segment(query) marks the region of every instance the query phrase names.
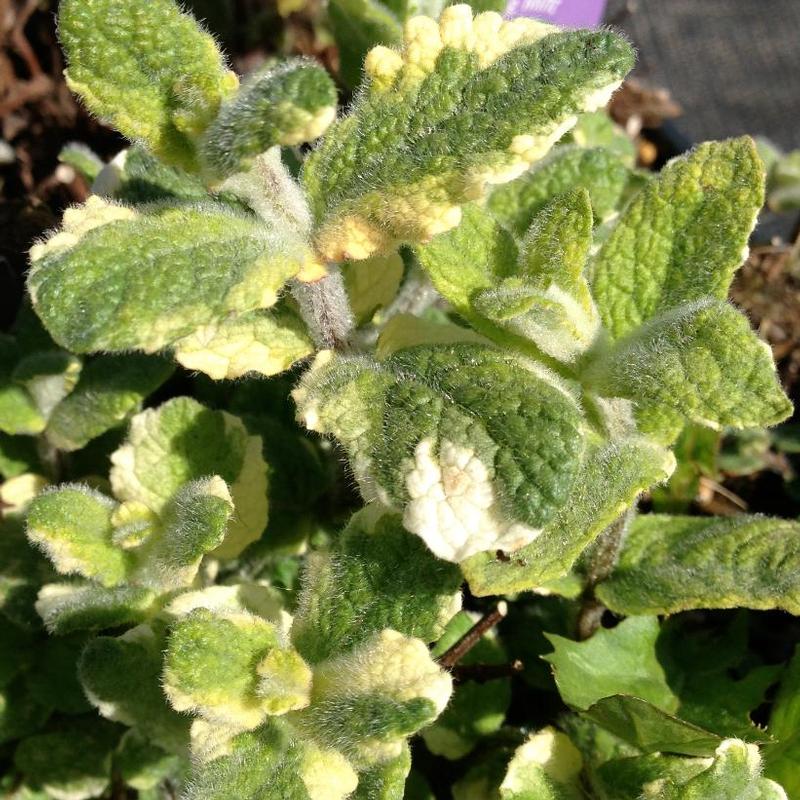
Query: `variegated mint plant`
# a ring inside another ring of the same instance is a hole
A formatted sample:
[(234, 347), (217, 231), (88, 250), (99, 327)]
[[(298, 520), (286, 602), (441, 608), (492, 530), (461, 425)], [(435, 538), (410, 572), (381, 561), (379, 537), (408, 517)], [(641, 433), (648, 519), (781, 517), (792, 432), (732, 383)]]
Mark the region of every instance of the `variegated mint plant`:
[[(611, 30), (565, 30), (481, 8), (331, 0), (326, 19), (342, 53), (340, 85), (361, 84), (343, 109), (334, 77), (307, 57), (270, 62), (240, 81), (211, 35), (173, 0), (61, 0), (58, 14), (68, 84), (93, 114), (131, 140), (107, 165), (77, 145), (62, 157), (92, 179), (92, 195), (31, 249), (27, 304), (11, 334), (0, 337), (0, 508), (0, 750), (5, 796), (21, 800), (135, 797), (151, 800), (393, 800), (452, 796), (457, 800), (799, 799), (800, 675), (797, 658), (784, 670), (743, 657), (734, 630), (726, 632), (721, 665), (704, 664), (700, 682), (680, 647), (696, 633), (660, 616), (696, 609), (800, 609), (800, 525), (746, 514), (729, 519), (637, 513), (638, 499), (674, 473), (674, 445), (687, 426), (726, 430), (772, 427), (792, 414), (769, 348), (726, 297), (764, 201), (764, 167), (750, 138), (703, 144), (654, 175), (635, 169), (632, 145), (602, 111), (635, 62), (631, 44)], [(768, 728), (756, 728), (748, 714), (780, 680)], [(521, 684), (551, 697), (536, 714), (519, 702)], [(625, 619), (611, 631), (598, 627), (605, 609)]]

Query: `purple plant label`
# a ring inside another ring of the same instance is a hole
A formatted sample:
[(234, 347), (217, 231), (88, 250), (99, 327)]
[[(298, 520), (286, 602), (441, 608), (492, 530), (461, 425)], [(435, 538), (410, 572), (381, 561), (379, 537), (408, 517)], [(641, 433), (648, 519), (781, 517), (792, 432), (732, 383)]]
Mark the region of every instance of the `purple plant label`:
[(595, 27), (601, 23), (607, 2), (607, 0), (509, 0), (505, 15), (508, 19), (522, 16), (536, 18), (548, 22), (566, 27)]

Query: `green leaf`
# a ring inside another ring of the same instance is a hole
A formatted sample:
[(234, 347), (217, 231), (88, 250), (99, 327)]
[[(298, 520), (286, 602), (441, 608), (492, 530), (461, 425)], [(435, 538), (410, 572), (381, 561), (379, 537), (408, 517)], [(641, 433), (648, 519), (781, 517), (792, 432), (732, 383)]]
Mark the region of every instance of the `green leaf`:
[(350, 800), (404, 800), (407, 779), (411, 766), (411, 752), (406, 744), (398, 757), (359, 773), (358, 786)]
[(679, 716), (683, 719), (726, 738), (734, 737), (753, 742), (764, 742), (767, 737), (763, 729), (752, 722), (751, 713), (762, 705), (768, 690), (780, 675), (782, 665), (760, 665), (756, 655), (749, 652), (747, 618), (745, 614), (739, 614), (728, 627), (721, 630), (694, 630), (692, 625), (679, 616), (664, 622), (657, 648), (659, 661), (664, 667), (668, 682), (680, 698)]
[(637, 156), (637, 148), (634, 140), (630, 137), (625, 129), (614, 121), (606, 109), (588, 113), (580, 115), (576, 125), (569, 134), (565, 137), (565, 141), (573, 142), (581, 148), (603, 148), (621, 158), (626, 165), (633, 167)]
[(70, 142), (63, 146), (58, 156), (59, 162), (70, 166), (90, 184), (95, 180), (103, 168), (104, 164), (100, 157), (88, 146), (79, 142)]
[(181, 12), (179, 6), (171, 0), (66, 0), (59, 6), (59, 35), (68, 59), (67, 79), (69, 87), (81, 96), (90, 111), (132, 140), (142, 141), (163, 160), (189, 168), (196, 165), (195, 141), (216, 116), (223, 100), (236, 89), (236, 76), (228, 70), (213, 38), (202, 30), (191, 16)]
[[(473, 308), (472, 299), (482, 291), (494, 288), (502, 279), (513, 276), (516, 271), (519, 249), (513, 236), (489, 214), (476, 204), (464, 207), (461, 224), (452, 231), (436, 237), (429, 243), (416, 248), (420, 263), (430, 277), (436, 289), (459, 313), (480, 331), (485, 324), (482, 316)], [(470, 257), (466, 260), (463, 253), (469, 253)]]
[(455, 324), (444, 318), (435, 319), (421, 318), (411, 314), (396, 314), (390, 318), (382, 328), (374, 353), (379, 360), (383, 360), (401, 350), (422, 345), (439, 345), (461, 343), (476, 343), (491, 346), (491, 341), (469, 328)]
[(656, 657), (655, 646), (660, 630), (659, 621), (654, 617), (632, 617), (621, 622), (613, 629), (600, 629), (588, 640), (579, 643), (556, 635), (546, 635), (555, 649), (553, 653), (542, 657), (553, 666), (557, 686), (564, 701), (574, 708), (585, 710), (601, 699), (613, 695), (630, 695), (647, 701), (670, 713), (678, 709), (678, 699), (666, 681), (664, 670)]
[(479, 596), (513, 593), (535, 589), (566, 575), (585, 548), (635, 502), (638, 495), (654, 484), (665, 480), (674, 468), (674, 458), (669, 451), (641, 437), (629, 437), (588, 449), (568, 501), (532, 543), (512, 554), (511, 558), (499, 558), (495, 553), (482, 553), (466, 560), (461, 566), (472, 592)]
[(458, 568), (434, 557), (421, 540), (404, 530), (399, 516), (387, 514), (375, 520), (373, 508), (355, 515), (330, 551), (310, 553), (303, 573), (302, 588), (292, 630), (292, 640), (302, 655), (312, 663), (317, 663), (339, 652), (347, 650), (387, 627), (430, 643), (437, 639), (450, 619), (459, 609), (461, 576)]
[(26, 473), (41, 472), (35, 439), (25, 436), (13, 436), (0, 432), (0, 477), (7, 480)]
[(443, 710), (450, 698), (452, 683), (450, 676), (435, 663), (423, 642), (388, 629), (374, 635), (351, 650), (327, 660), (315, 668), (310, 706), (294, 717), (299, 729), (319, 742), (332, 742), (356, 767), (367, 768), (402, 754), (406, 738), (432, 722)]
[(186, 369), (201, 371), (215, 380), (240, 378), (250, 374), (272, 375), (285, 371), (298, 361), (314, 353), (314, 346), (306, 327), (297, 314), (288, 306), (281, 306), (273, 310), (257, 310), (221, 320), (203, 327), (174, 343), (174, 357)]
[(701, 772), (708, 768), (709, 759), (665, 755), (658, 753), (648, 755), (613, 759), (602, 764), (592, 775), (592, 781), (603, 800), (639, 800), (643, 795), (643, 789), (655, 781), (660, 781), (684, 784)]
[(327, 800), (346, 800), (356, 788), (358, 777), (350, 765), (334, 750), (325, 750), (299, 738), (291, 727), (279, 718), (271, 718), (267, 723), (254, 731), (241, 734), (231, 741), (228, 752), (204, 763), (198, 763), (185, 793), (186, 800), (259, 800), (271, 796), (288, 800), (307, 800), (312, 797)]
[(405, 529), (422, 537), (437, 557), (457, 562), (483, 550), (503, 548), (515, 550), (534, 539), (571, 495), (583, 448), (582, 419), (578, 405), (566, 389), (532, 365), (481, 345), (458, 344), (447, 346), (421, 346), (401, 351), (378, 363), (355, 357), (335, 357), (308, 374), (294, 396), (308, 428), (335, 435), (346, 448), (363, 493), (403, 513)]
[(31, 785), (44, 790), (58, 800), (85, 800), (101, 795), (111, 782), (111, 757), (119, 736), (119, 730), (114, 726), (101, 720), (83, 718), (71, 722), (55, 732), (41, 733), (23, 740), (16, 749), (14, 759), (16, 767), (24, 774)]
[[(503, 678), (480, 683), (468, 680), (459, 683), (448, 706), (436, 721), (421, 732), (428, 751), (455, 760), (462, 758), (472, 751), (481, 740), (499, 730), (503, 723), (511, 700), (511, 683), (509, 679)], [(508, 663), (508, 656), (495, 635), (487, 634), (459, 661), (459, 665), (495, 665)], [(474, 615), (462, 611), (454, 617), (432, 651), (433, 657), (438, 658), (460, 639), (477, 621)]]
[(334, 37), (338, 46), (340, 59), (340, 77), (348, 88), (356, 88), (362, 77), (362, 68), (366, 55), (371, 48), (379, 44), (395, 46), (402, 44), (403, 33), (401, 21), (390, 8), (379, 0), (331, 0), (327, 7), (329, 19)]
[(533, 735), (514, 752), (499, 791), (500, 800), (579, 800), (585, 796), (581, 786), (580, 777), (583, 765), (581, 754), (566, 735), (550, 727)]
[(53, 410), (76, 387), (83, 363), (76, 357), (63, 351), (49, 350), (27, 354), (18, 362), (12, 374), (12, 380), (25, 388), (43, 418), (48, 419)]
[(623, 339), (590, 366), (585, 379), (603, 395), (629, 398), (646, 413), (663, 409), (694, 422), (714, 427), (731, 426), (742, 428), (776, 424), (791, 414), (793, 406), (780, 387), (770, 347), (758, 339), (744, 316), (725, 302), (708, 299), (679, 306), (651, 320), (641, 328)]
[(743, 252), (764, 199), (764, 170), (753, 141), (748, 137), (722, 142), (702, 144), (688, 156), (674, 160), (630, 203), (593, 261), (593, 292), (604, 324), (614, 339), (620, 338), (651, 318), (682, 304), (710, 296), (724, 300), (734, 273), (744, 260)]
[(179, 769), (181, 762), (177, 757), (152, 744), (136, 730), (130, 730), (123, 735), (118, 749), (114, 756), (114, 766), (127, 786), (134, 788), (140, 793), (155, 789), (165, 779), (172, 777)]
[(48, 560), (29, 544), (22, 520), (10, 517), (0, 520), (0, 610), (3, 625), (11, 623), (27, 630), (41, 628), (41, 621), (34, 607), (38, 590), (42, 584), (54, 578), (54, 573)]
[(581, 191), (557, 196), (535, 218), (526, 236), (515, 275), (474, 296), (472, 302), (474, 309), (502, 328), (531, 341), (544, 353), (563, 362), (573, 361), (590, 347), (599, 334), (599, 319), (583, 275), (583, 271), (592, 241), (592, 213), (588, 193)]
[(779, 785), (768, 779), (761, 777), (761, 757), (757, 747), (734, 739), (730, 739), (721, 743), (717, 749), (712, 764), (705, 770), (684, 783), (667, 779), (657, 782), (648, 789), (644, 796), (649, 800), (722, 800), (733, 798), (739, 800), (786, 800), (786, 793)]
[(384, 256), (378, 256), (361, 261), (351, 262), (342, 265), (342, 273), (350, 301), (351, 309), (359, 324), (369, 322), (378, 310), (389, 305), (396, 295), (404, 275), (404, 266), (402, 258), (397, 252)]
[(564, 192), (585, 189), (589, 193), (595, 223), (599, 223), (614, 213), (621, 203), (630, 177), (630, 171), (618, 156), (603, 148), (584, 149), (573, 145), (562, 145), (553, 149), (549, 156), (536, 164), (533, 168), (516, 180), (497, 188), (490, 196), (487, 206), (494, 217), (521, 239), (536, 216), (553, 199)]
[(219, 557), (232, 558), (262, 534), (267, 520), (267, 468), (263, 458), (261, 437), (250, 435), (241, 420), (227, 413), (208, 409), (191, 398), (172, 399), (156, 409), (148, 409), (133, 418), (127, 442), (112, 455), (111, 484), (119, 500), (142, 503), (158, 514), (163, 513), (177, 491), (186, 483), (213, 475), (219, 475), (228, 486), (235, 510), (224, 543), (214, 551)]
[(165, 660), (164, 689), (173, 707), (178, 711), (189, 711), (202, 717), (209, 722), (239, 730), (256, 728), (271, 714), (282, 714), (308, 705), (311, 686), (311, 670), (297, 654), (281, 646), (281, 631), (273, 624), (262, 618), (246, 614), (221, 614), (197, 608), (178, 621), (170, 633)]
[(673, 517), (662, 515), (645, 515), (637, 518), (631, 527), (616, 568), (612, 574), (598, 589), (598, 598), (613, 611), (624, 614), (669, 614), (684, 610), (702, 608), (727, 608), (782, 609), (800, 615), (799, 553), (800, 529), (797, 522), (756, 516), (743, 516), (728, 518)]
[(372, 50), (364, 63), (369, 82), (350, 114), (336, 123), (306, 162), (303, 177), (317, 226), (316, 245), (321, 258), (336, 261), (365, 258), (375, 253), (390, 251), (399, 241), (420, 242), (458, 225), (461, 205), (485, 195), (489, 183), (501, 183), (516, 177), (550, 148), (576, 120), (575, 113), (602, 106), (633, 64), (633, 52), (628, 42), (607, 31), (562, 31), (531, 20), (505, 21), (492, 11), (474, 17), (467, 5), (447, 7), (438, 22), (418, 15), (406, 23), (402, 52), (379, 47)]
[(222, 545), (234, 509), (227, 487), (221, 479), (215, 476), (209, 479), (194, 481), (183, 486), (164, 509), (159, 525), (134, 552), (136, 567), (132, 574), (132, 581), (162, 591), (169, 591), (191, 585), (197, 575), (203, 556)]
[(50, 633), (61, 635), (82, 630), (101, 630), (137, 623), (150, 616), (157, 596), (150, 590), (142, 587), (126, 586), (107, 588), (95, 584), (74, 582), (47, 584), (40, 590), (36, 604), (36, 609)]
[(585, 712), (585, 716), (606, 730), (645, 753), (665, 752), (696, 756), (711, 756), (722, 741), (721, 737), (676, 717), (639, 698), (621, 695), (614, 695), (599, 700)]
[(126, 205), (136, 205), (156, 202), (171, 201), (200, 202), (209, 200), (209, 193), (205, 185), (199, 178), (180, 169), (166, 164), (142, 146), (135, 144), (129, 148), (120, 152), (114, 159), (105, 166), (92, 186), (92, 193), (117, 200)]
[(161, 680), (164, 638), (155, 627), (141, 625), (118, 637), (98, 636), (90, 640), (82, 654), (79, 664), (79, 677), (89, 699), (103, 717), (132, 727), (149, 742), (154, 743), (170, 752), (182, 753), (189, 744), (189, 720), (171, 709), (163, 692)]
[(81, 449), (93, 439), (125, 422), (147, 396), (154, 391), (169, 377), (173, 370), (168, 362), (158, 358), (136, 354), (128, 354), (124, 356), (99, 356), (89, 360), (84, 364), (79, 381), (72, 393), (58, 404), (48, 420), (45, 436), (58, 449), (70, 452)]
[(800, 796), (800, 773), (797, 769), (797, 765), (800, 760), (800, 648), (797, 648), (784, 676), (774, 701), (769, 723), (768, 731), (778, 741), (765, 749), (765, 773), (768, 777), (780, 782), (792, 800)]
[(297, 274), (306, 255), (294, 232), (276, 229), (253, 216), (219, 204), (150, 207), (146, 213), (109, 204), (97, 197), (65, 214), (63, 230), (32, 249), (28, 285), (36, 310), (57, 342), (76, 352), (144, 350), (152, 353), (227, 316), (272, 306), (286, 280)]
[(270, 64), (249, 76), (235, 97), (223, 105), (218, 116), (205, 132), (201, 148), (202, 158), (207, 167), (219, 177), (247, 169), (253, 158), (277, 145), (297, 145), (317, 139), (335, 119), (337, 98), (334, 84), (326, 71), (310, 59), (293, 58), (276, 64)]
[(0, 431), (12, 435), (35, 435), (41, 432), (46, 424), (46, 419), (26, 389), (14, 380), (14, 371), (22, 355), (21, 348), (13, 337), (0, 333)]
[(43, 550), (61, 574), (75, 574), (96, 580), (106, 587), (118, 586), (125, 581), (130, 565), (130, 555), (116, 546), (112, 540), (112, 517), (116, 504), (110, 498), (83, 485), (68, 484), (39, 494), (31, 504), (28, 514), (28, 539)]

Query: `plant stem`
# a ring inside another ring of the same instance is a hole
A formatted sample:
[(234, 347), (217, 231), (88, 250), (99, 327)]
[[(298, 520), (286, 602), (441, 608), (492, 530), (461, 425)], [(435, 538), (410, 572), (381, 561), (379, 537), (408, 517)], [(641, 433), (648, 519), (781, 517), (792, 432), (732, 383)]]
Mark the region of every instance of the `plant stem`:
[(614, 569), (618, 561), (620, 552), (625, 540), (629, 524), (635, 513), (635, 506), (625, 512), (596, 539), (591, 550), (582, 605), (576, 624), (578, 640), (589, 639), (599, 627), (605, 608), (595, 597), (595, 587), (608, 577)]
[(491, 611), (486, 614), (452, 646), (437, 659), (437, 664), (446, 669), (452, 669), (478, 642), (485, 633), (501, 621), (507, 615), (507, 606), (506, 602), (501, 602)]
[(481, 684), (494, 680), (511, 677), (520, 673), (524, 668), (523, 662), (517, 659), (510, 663), (498, 664), (485, 664), (455, 665), (452, 669), (453, 678), (458, 683), (469, 680)]
[(354, 327), (354, 320), (340, 269), (336, 265), (331, 265), (329, 274), (314, 283), (305, 283), (295, 282), (292, 293), (299, 306), (303, 318), (307, 325), (318, 348), (323, 349), (342, 349), (347, 347)]

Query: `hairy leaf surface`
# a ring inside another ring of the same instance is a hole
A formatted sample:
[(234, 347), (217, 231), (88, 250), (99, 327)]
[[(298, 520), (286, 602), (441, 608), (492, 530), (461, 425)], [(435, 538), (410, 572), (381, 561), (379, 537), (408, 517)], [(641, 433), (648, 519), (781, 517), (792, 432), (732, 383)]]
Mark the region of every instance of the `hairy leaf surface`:
[(688, 609), (744, 607), (758, 609), (780, 608), (795, 614), (800, 613), (800, 586), (798, 582), (800, 550), (800, 528), (796, 522), (757, 516), (744, 516), (728, 518), (674, 517), (663, 515), (646, 515), (637, 518), (633, 523), (615, 571), (598, 589), (598, 596), (611, 610), (626, 614), (669, 614)]
[(673, 161), (631, 202), (594, 259), (592, 289), (604, 324), (614, 339), (619, 338), (653, 317), (679, 305), (709, 296), (724, 300), (734, 272), (744, 261), (748, 239), (764, 199), (764, 170), (752, 139), (743, 138), (703, 144), (689, 155)]
[(406, 22), (403, 49), (398, 52), (382, 46), (371, 50), (364, 65), (370, 82), (351, 113), (337, 123), (306, 163), (303, 176), (317, 224), (316, 245), (322, 257), (329, 260), (359, 259), (392, 248), (397, 241), (419, 242), (458, 225), (461, 205), (484, 195), (488, 184), (509, 181), (545, 153), (576, 120), (575, 113), (602, 106), (632, 65), (632, 51), (627, 42), (607, 31), (560, 31), (529, 19), (503, 21), (500, 15), (489, 11), (473, 18), (469, 5), (447, 7), (438, 23), (427, 17), (415, 17)]
[(334, 435), (345, 445), (363, 494), (403, 512), (404, 527), (422, 537), (435, 554), (446, 560), (460, 561), (483, 550), (503, 548), (513, 551), (535, 539), (568, 497), (576, 476), (583, 448), (582, 415), (574, 398), (557, 382), (497, 350), (479, 345), (458, 344), (447, 346), (420, 346), (400, 351), (379, 363), (360, 358), (335, 357), (310, 373), (294, 394), (307, 427)]

